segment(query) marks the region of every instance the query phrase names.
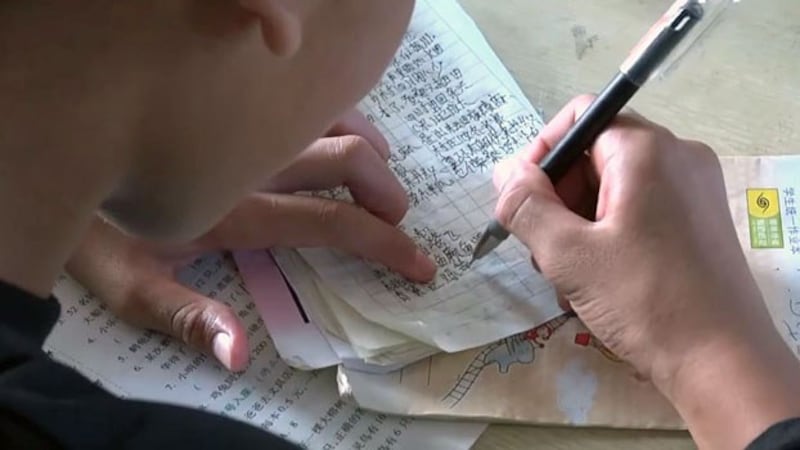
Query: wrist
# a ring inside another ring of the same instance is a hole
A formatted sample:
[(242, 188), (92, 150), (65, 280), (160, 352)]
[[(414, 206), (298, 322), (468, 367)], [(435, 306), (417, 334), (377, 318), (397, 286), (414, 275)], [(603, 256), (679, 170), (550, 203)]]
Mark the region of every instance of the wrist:
[(797, 360), (774, 331), (756, 335), (730, 332), (718, 334), (679, 354), (661, 354), (654, 362), (652, 376), (653, 383), (674, 406), (685, 422), (700, 448), (743, 448), (771, 425), (786, 418), (800, 416), (800, 387), (796, 381), (800, 378), (800, 367)]

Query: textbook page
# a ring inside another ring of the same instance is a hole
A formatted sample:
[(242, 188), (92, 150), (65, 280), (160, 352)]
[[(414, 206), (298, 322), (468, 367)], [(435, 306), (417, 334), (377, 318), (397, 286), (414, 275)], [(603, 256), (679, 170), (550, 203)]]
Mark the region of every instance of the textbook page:
[(438, 422), (372, 413), (358, 408), (351, 402), (340, 398), (336, 390), (335, 369), (316, 371), (298, 371), (287, 366), (279, 357), (231, 259), (210, 256), (192, 263), (181, 276), (187, 285), (233, 307), (246, 328), (251, 348), (251, 366), (243, 373), (230, 373), (210, 358), (158, 333), (129, 327), (108, 312), (103, 304), (66, 276), (60, 279), (54, 291), (62, 306), (62, 315), (44, 347), (54, 358), (74, 368), (115, 394), (124, 397), (166, 402), (204, 410), (248, 422), (311, 449), (418, 449), (423, 448), (468, 449), (484, 429), (484, 424)]
[[(491, 218), (497, 197), (491, 179), (494, 164), (529, 143), (543, 126), (541, 117), (531, 106), (469, 18), (454, 0), (419, 0), (401, 47), (380, 82), (358, 106), (389, 140), (392, 148), (390, 166), (409, 194), (410, 209), (400, 227), (434, 258), (440, 270), (435, 281), (426, 285), (412, 283), (378, 265), (328, 249), (302, 249), (298, 251), (321, 278), (325, 286), (369, 320), (441, 350), (451, 352), (479, 346), (536, 326), (560, 314), (552, 287), (532, 268), (528, 250), (512, 237), (489, 256), (468, 267), (473, 247)], [(284, 267), (285, 252), (275, 251), (276, 260)], [(348, 198), (342, 189), (323, 194)]]
[[(574, 317), (560, 317), (542, 326), (479, 348), (453, 354), (440, 354), (395, 373), (382, 376), (343, 369), (338, 377), (341, 392), (354, 398), (362, 406), (392, 413), (439, 416), (453, 416), (526, 423), (631, 428), (684, 429), (685, 425), (672, 407), (649, 382), (640, 381), (630, 366), (622, 362), (601, 343)], [(800, 357), (800, 180), (800, 156), (771, 156), (767, 157), (725, 157), (721, 159), (729, 203), (741, 245), (778, 331), (795, 354)]]

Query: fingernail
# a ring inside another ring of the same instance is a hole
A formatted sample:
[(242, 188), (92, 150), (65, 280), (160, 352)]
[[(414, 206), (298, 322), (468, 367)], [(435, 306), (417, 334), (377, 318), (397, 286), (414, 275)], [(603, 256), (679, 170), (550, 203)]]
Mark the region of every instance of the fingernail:
[(224, 332), (220, 332), (215, 335), (212, 342), (213, 351), (214, 355), (226, 368), (231, 369), (232, 351), (232, 341), (231, 336)]
[(419, 249), (416, 252), (414, 264), (416, 276), (421, 280), (428, 281), (433, 279), (437, 270), (436, 266), (432, 260)]

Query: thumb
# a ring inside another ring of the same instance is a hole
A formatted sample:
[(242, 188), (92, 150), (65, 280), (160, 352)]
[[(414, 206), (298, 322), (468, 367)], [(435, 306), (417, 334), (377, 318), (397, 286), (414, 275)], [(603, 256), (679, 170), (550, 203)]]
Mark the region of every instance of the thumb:
[(536, 165), (524, 158), (515, 158), (501, 162), (495, 169), (494, 178), (495, 185), (500, 192), (495, 214), (498, 221), (529, 248), (542, 272), (548, 277), (559, 276), (553, 270), (564, 261), (568, 260), (566, 253), (571, 253), (590, 223), (567, 208), (558, 195), (546, 174)]
[(174, 337), (200, 351), (213, 356), (229, 370), (240, 371), (245, 369), (249, 361), (249, 350), (246, 331), (231, 308), (220, 302), (199, 294), (171, 279), (158, 277), (148, 282), (139, 283), (128, 293), (128, 300), (109, 305), (117, 313), (133, 324), (158, 331)]

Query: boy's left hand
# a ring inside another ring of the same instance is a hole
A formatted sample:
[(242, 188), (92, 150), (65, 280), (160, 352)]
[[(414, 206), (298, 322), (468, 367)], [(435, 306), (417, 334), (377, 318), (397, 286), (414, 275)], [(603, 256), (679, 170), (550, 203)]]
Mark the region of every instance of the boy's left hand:
[[(251, 194), (214, 228), (199, 239), (184, 245), (156, 244), (125, 235), (99, 218), (94, 221), (86, 237), (67, 265), (68, 272), (109, 306), (111, 311), (130, 323), (171, 335), (202, 351), (212, 354), (230, 370), (239, 371), (247, 366), (249, 355), (246, 333), (235, 313), (226, 306), (180, 284), (175, 277), (179, 269), (198, 256), (212, 251), (269, 248), (274, 246), (297, 247), (331, 247), (383, 264), (415, 281), (429, 281), (435, 274), (435, 265), (418, 250), (413, 241), (396, 227), (407, 211), (407, 200), (404, 190), (388, 167), (389, 146), (377, 130), (358, 113), (350, 113), (333, 127), (329, 136), (319, 139), (296, 158), (290, 166), (269, 180), (263, 192)], [(331, 188), (346, 185), (356, 204), (296, 194), (293, 192)]]

